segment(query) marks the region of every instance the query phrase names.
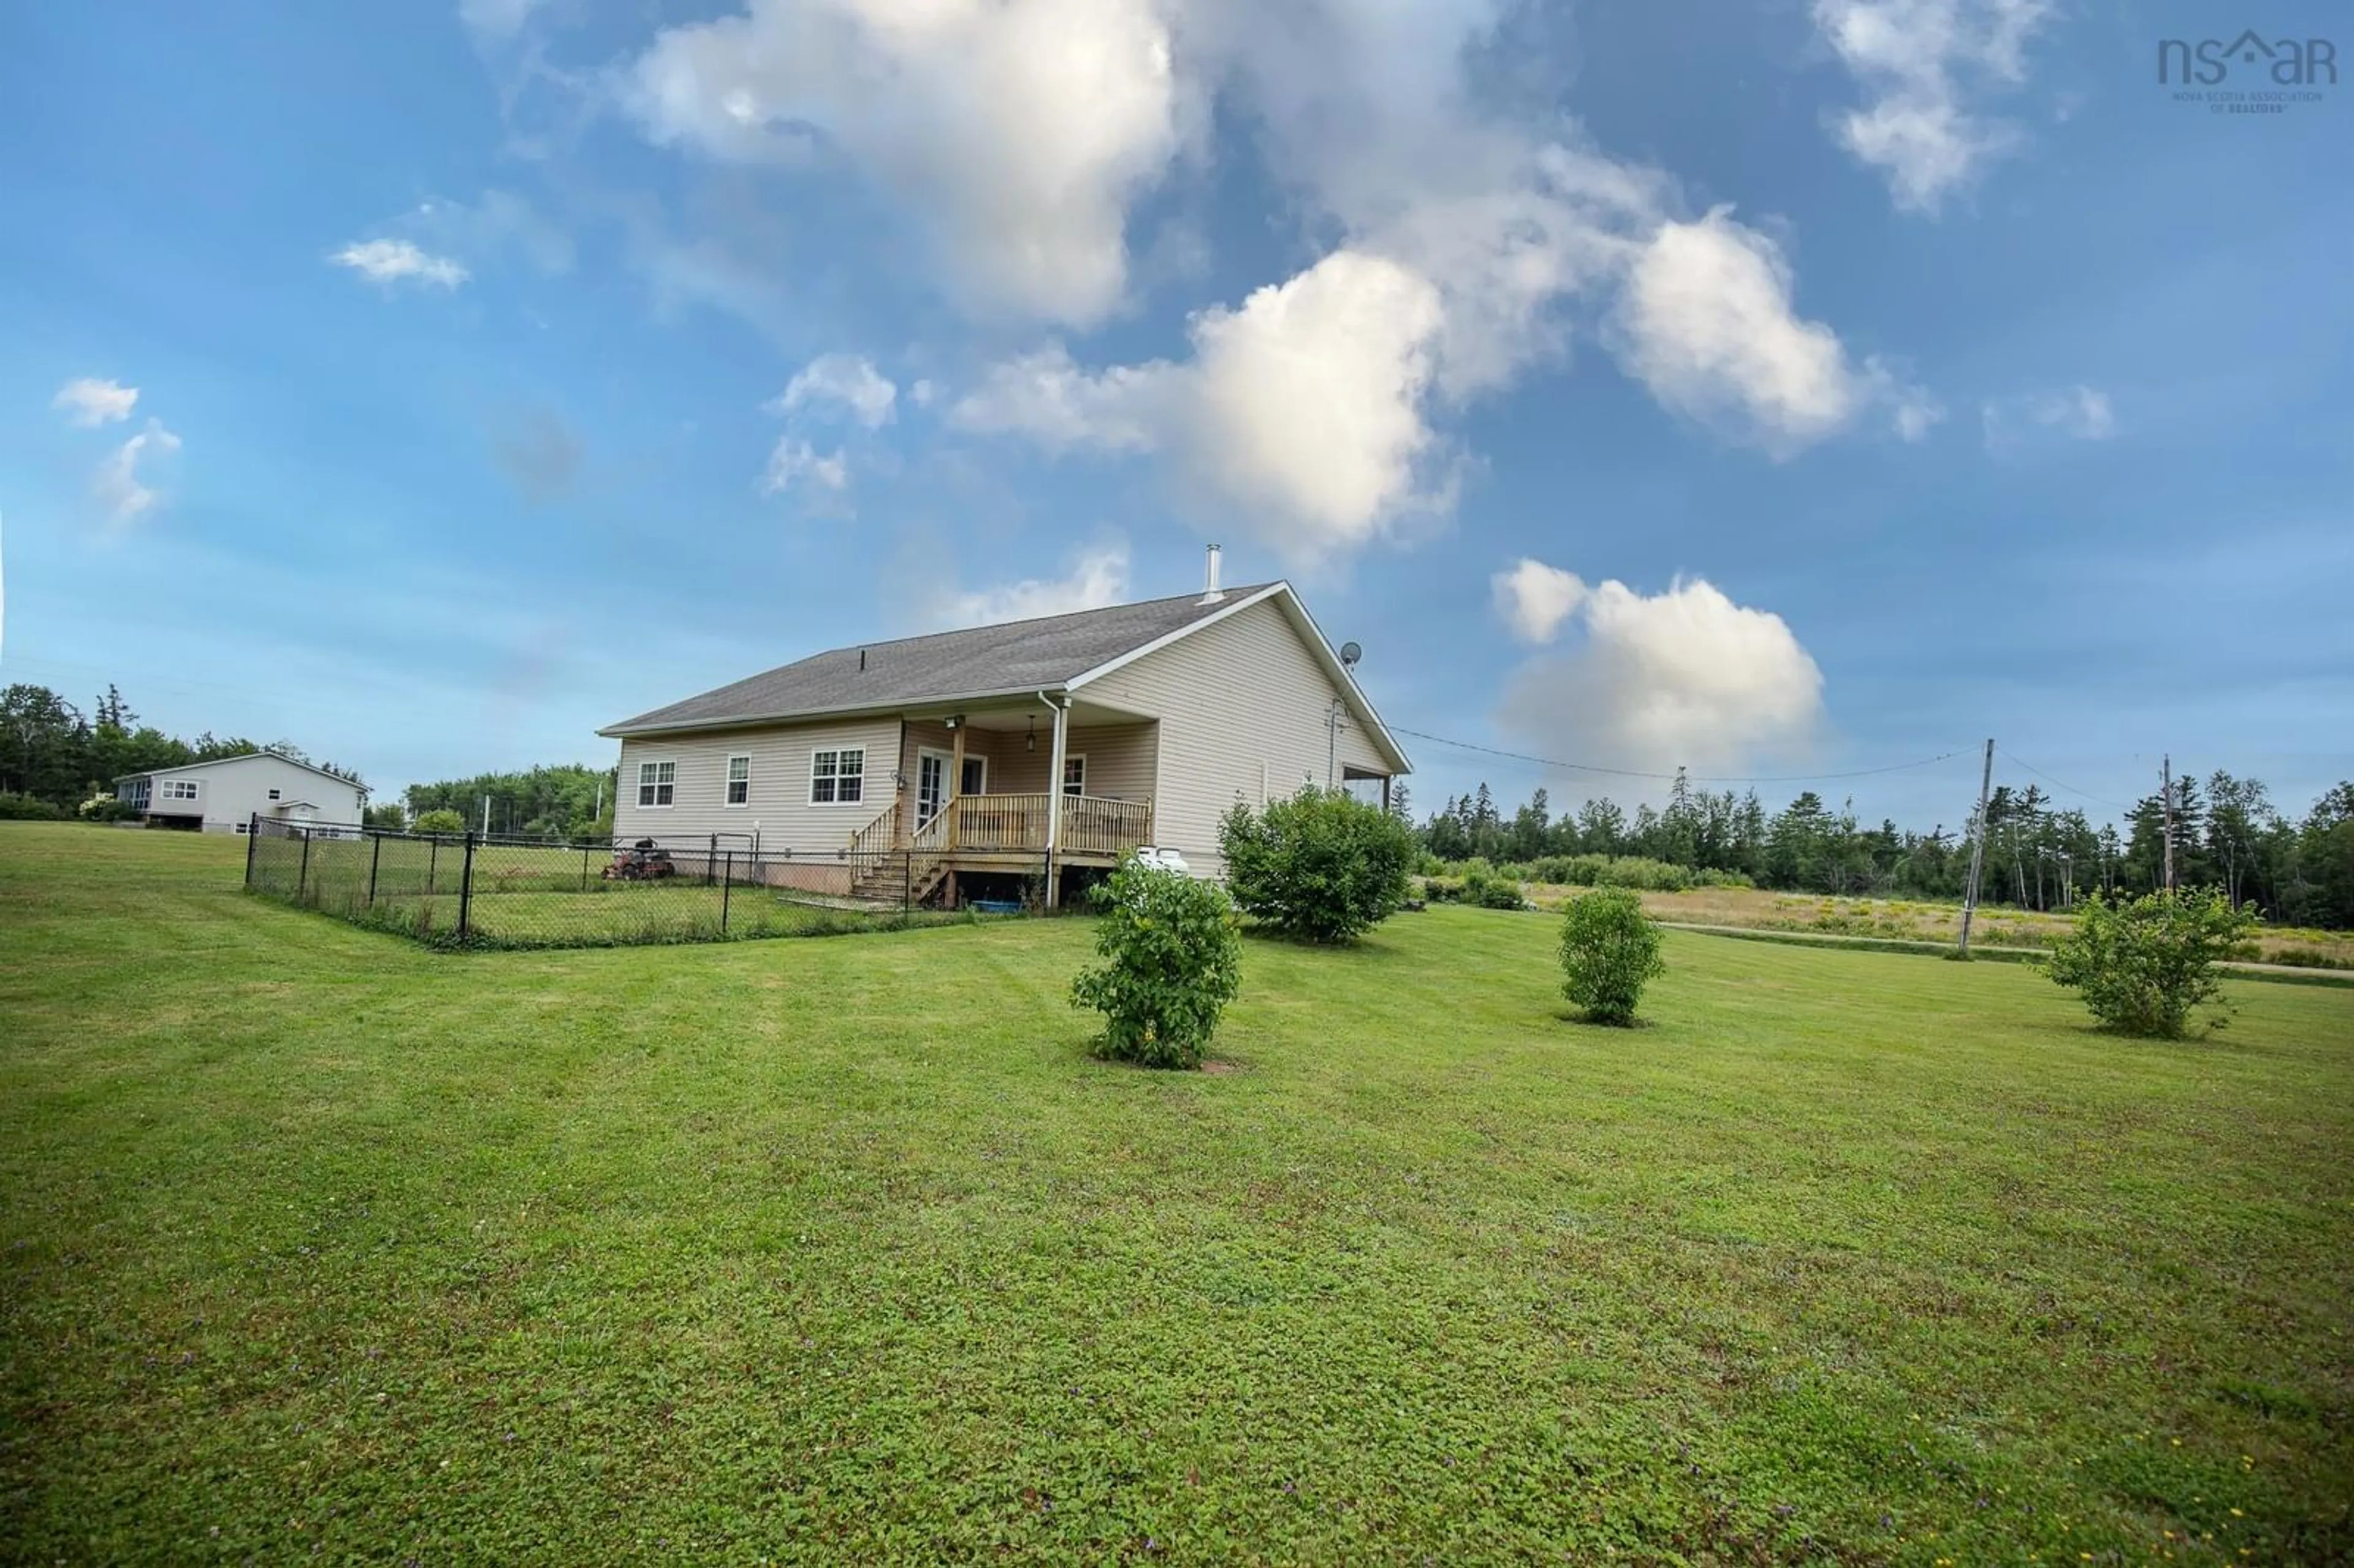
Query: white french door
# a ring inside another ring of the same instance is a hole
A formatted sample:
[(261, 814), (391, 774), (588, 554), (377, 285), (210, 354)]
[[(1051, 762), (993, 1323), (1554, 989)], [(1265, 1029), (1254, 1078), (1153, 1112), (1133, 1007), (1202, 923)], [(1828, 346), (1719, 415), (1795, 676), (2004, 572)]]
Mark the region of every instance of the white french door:
[(953, 759), (949, 754), (922, 749), (919, 753), (917, 800), (917, 826), (918, 830), (931, 821), (941, 810), (947, 800), (947, 779)]

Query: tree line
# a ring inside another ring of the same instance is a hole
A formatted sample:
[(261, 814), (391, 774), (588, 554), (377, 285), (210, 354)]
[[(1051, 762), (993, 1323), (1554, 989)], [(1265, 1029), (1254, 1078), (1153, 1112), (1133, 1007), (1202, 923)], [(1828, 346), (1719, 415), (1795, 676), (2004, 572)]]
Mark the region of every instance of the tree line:
[(111, 683), (88, 713), (47, 686), (16, 683), (0, 691), (0, 793), (70, 813), (93, 797), (111, 795), (113, 780), (122, 776), (270, 750), (359, 784), (357, 773), (329, 761), (313, 760), (301, 747), (283, 739), (264, 743), (242, 736), (218, 736), (207, 730), (192, 739), (181, 739), (141, 720)]
[[(616, 769), (573, 764), (534, 767), (528, 770), (482, 774), (471, 778), (408, 786), (404, 795), (409, 822), (429, 812), (455, 812), (465, 828), (479, 830), (484, 825), (486, 800), (490, 831), (539, 837), (605, 837), (612, 832), (616, 782)], [(391, 806), (380, 820), (372, 812), (372, 825), (401, 827), (400, 806)]]
[[(1770, 813), (1755, 792), (1699, 790), (1680, 769), (1664, 806), (1638, 805), (1631, 815), (1605, 796), (1556, 817), (1543, 788), (1507, 815), (1484, 782), (1415, 825), (1408, 791), (1394, 789), (1391, 810), (1416, 829), (1426, 853), (1442, 861), (1518, 864), (1576, 855), (1638, 856), (1691, 870), (1744, 877), (1759, 886), (1789, 891), (1958, 899), (1966, 890), (1975, 823), (1922, 832), (1860, 821), (1850, 800), (1835, 810), (1811, 789)], [(2233, 904), (2253, 902), (2273, 919), (2298, 925), (2354, 928), (2354, 781), (2338, 783), (2297, 818), (2278, 809), (2264, 783), (2218, 769), (2204, 779), (2188, 774), (2172, 781), (2174, 885), (2220, 886)], [(2071, 908), (2087, 891), (2142, 893), (2160, 887), (2165, 875), (2167, 800), (2155, 791), (2132, 806), (2122, 823), (2094, 823), (2080, 809), (2060, 809), (2038, 786), (1995, 788), (1987, 802), (1980, 897), (2037, 910)]]

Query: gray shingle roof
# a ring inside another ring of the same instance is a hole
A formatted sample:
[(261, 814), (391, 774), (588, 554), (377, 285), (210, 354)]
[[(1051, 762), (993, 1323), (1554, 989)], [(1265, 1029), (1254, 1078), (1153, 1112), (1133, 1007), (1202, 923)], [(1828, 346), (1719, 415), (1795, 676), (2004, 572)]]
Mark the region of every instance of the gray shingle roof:
[(612, 736), (649, 730), (720, 726), (843, 711), (937, 704), (1058, 686), (1077, 676), (1275, 585), (1265, 584), (1225, 588), (1222, 605), (1203, 605), (1200, 593), (913, 638), (833, 649), (609, 726), (599, 733)]

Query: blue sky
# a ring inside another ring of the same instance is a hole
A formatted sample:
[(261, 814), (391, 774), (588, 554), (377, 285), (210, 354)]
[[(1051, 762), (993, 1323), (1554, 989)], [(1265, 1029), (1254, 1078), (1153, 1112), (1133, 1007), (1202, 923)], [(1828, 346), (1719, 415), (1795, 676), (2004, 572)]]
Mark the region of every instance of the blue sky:
[[(2098, 815), (2149, 789), (2158, 758), (2263, 776), (2295, 810), (2354, 768), (2354, 84), (2252, 115), (2158, 84), (2160, 37), (2348, 35), (2322, 5), (2198, 7), (1968, 0), (1543, 6), (1458, 0), (1270, 7), (1227, 0), (758, 0), (741, 7), (474, 0), (454, 8), (75, 6), (19, 10), (1, 50), (0, 486), (7, 593), (0, 674), (88, 698), (109, 679), (166, 728), (288, 736), (392, 789), (409, 780), (611, 754), (595, 726), (830, 644), (1196, 587), (1204, 541), (1225, 544), (1229, 582), (1291, 576), (1395, 725), (1508, 750), (1640, 771), (1826, 776), (1957, 751), (1935, 767), (1819, 787), (1916, 826), (1963, 819), (1988, 733)], [(1484, 758), (1409, 736), (1423, 806), (1486, 777), (1503, 798), (1643, 794), (1641, 784)], [(2274, 88), (2242, 64), (2219, 90)]]

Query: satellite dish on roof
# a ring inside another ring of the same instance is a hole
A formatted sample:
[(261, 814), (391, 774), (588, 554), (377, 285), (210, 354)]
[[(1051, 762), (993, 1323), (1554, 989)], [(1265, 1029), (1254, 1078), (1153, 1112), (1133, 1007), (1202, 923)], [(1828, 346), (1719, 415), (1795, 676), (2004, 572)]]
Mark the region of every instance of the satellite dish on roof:
[(1353, 641), (1346, 643), (1340, 649), (1340, 658), (1345, 668), (1352, 669), (1362, 657), (1362, 647)]

